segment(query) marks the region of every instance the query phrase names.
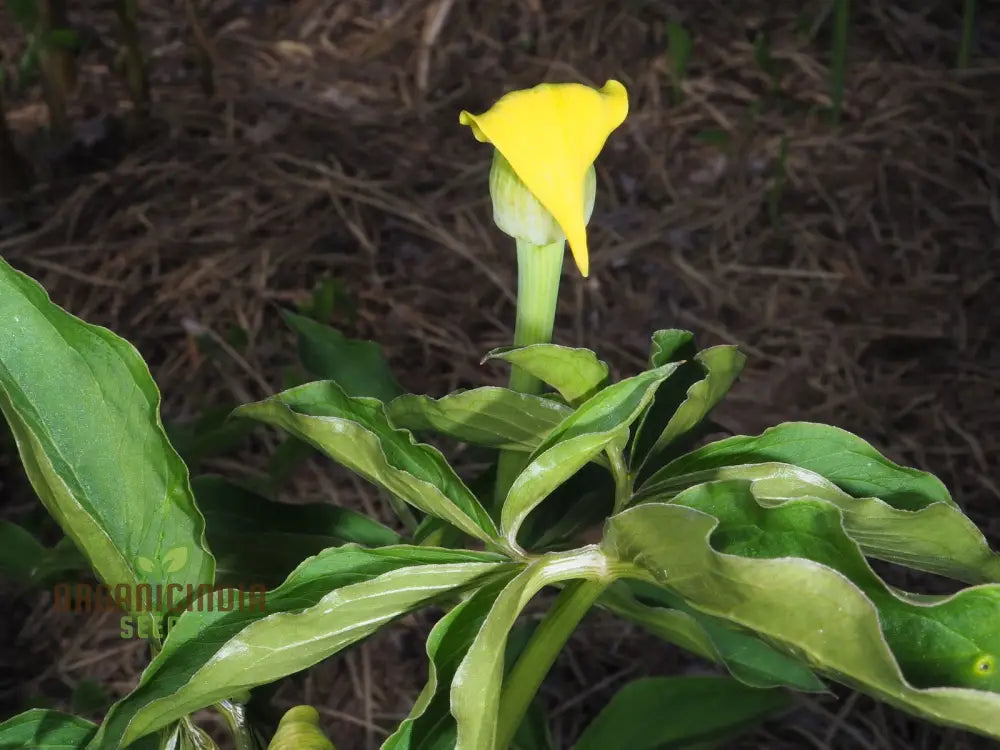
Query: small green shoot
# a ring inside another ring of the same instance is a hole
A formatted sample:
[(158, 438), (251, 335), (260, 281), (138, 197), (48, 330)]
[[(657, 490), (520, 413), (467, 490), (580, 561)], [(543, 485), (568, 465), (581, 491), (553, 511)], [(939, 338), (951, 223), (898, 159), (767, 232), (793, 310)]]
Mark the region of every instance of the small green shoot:
[(831, 111), (833, 124), (838, 125), (842, 116), (848, 36), (848, 31), (850, 16), (850, 5), (849, 0), (835, 0), (833, 36), (831, 55), (830, 85)]
[(771, 186), (767, 192), (767, 199), (768, 213), (772, 226), (779, 229), (780, 219), (780, 209), (781, 201), (787, 182), (787, 166), (788, 144), (787, 137), (782, 137), (780, 145), (778, 159), (775, 163)]
[(964, 0), (962, 27), (959, 50), (957, 54), (956, 67), (961, 70), (969, 67), (974, 36), (976, 15), (976, 0)]
[(685, 27), (675, 22), (669, 22), (666, 27), (668, 42), (668, 50), (670, 62), (670, 70), (673, 81), (673, 94), (675, 102), (680, 102), (683, 97), (681, 85), (686, 73), (693, 49), (693, 39)]

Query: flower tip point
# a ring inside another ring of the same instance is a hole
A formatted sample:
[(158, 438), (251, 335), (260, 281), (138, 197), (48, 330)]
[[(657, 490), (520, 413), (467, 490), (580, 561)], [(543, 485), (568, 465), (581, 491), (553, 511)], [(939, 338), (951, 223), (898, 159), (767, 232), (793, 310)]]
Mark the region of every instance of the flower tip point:
[(574, 260), (582, 276), (585, 278), (589, 277), (589, 252), (585, 235), (575, 242), (569, 239), (570, 250)]

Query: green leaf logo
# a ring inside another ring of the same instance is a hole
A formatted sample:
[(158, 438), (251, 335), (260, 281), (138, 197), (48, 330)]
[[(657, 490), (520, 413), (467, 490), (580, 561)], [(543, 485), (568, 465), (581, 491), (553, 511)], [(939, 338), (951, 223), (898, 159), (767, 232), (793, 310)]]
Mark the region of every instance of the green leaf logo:
[(148, 580), (164, 580), (171, 574), (183, 569), (188, 559), (188, 549), (182, 545), (166, 551), (161, 560), (157, 561), (141, 556), (136, 557), (136, 568), (145, 575)]
[(170, 573), (176, 572), (182, 569), (186, 563), (188, 558), (188, 548), (181, 546), (168, 550), (163, 559), (162, 566), (163, 572)]

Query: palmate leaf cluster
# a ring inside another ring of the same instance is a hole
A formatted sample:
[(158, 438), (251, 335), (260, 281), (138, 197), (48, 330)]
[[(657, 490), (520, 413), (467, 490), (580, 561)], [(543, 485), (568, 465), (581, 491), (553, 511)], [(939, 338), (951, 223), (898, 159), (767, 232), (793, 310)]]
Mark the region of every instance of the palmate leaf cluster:
[[(506, 679), (529, 635), (518, 618), (539, 591), (598, 584), (596, 605), (720, 666), (730, 676), (644, 679), (625, 686), (577, 740), (576, 748), (708, 746), (790, 706), (789, 691), (823, 691), (830, 679), (929, 719), (1000, 739), (1000, 561), (935, 476), (895, 464), (866, 442), (840, 429), (813, 423), (785, 423), (754, 436), (728, 436), (708, 415), (734, 384), (745, 362), (734, 346), (697, 349), (689, 332), (665, 329), (654, 334), (647, 370), (615, 382), (594, 352), (551, 345), (498, 350), (487, 356), (527, 370), (550, 387), (539, 396), (484, 386), (435, 398), (405, 393), (373, 345), (355, 342), (305, 317), (289, 315), (310, 370), (322, 377), (234, 410), (229, 425), (267, 425), (284, 433), (301, 456), (308, 445), (381, 488), (408, 521), (402, 533), (355, 512), (321, 503), (290, 506), (274, 501), (268, 484), (190, 473), (159, 419), (159, 392), (137, 351), (118, 336), (73, 317), (52, 303), (39, 285), (0, 260), (0, 405), (33, 488), (79, 555), (56, 554), (10, 523), (0, 531), (15, 555), (0, 558), (5, 570), (35, 584), (84, 561), (107, 586), (144, 583), (221, 586), (264, 579), (269, 587), (264, 610), (187, 607), (163, 639), (153, 636), (151, 660), (136, 688), (113, 705), (99, 726), (59, 712), (32, 710), (0, 724), (0, 747), (197, 747), (201, 740), (189, 716), (316, 665), (415, 610), (433, 606), (444, 612), (427, 639), (428, 677), (422, 693), (382, 747), (493, 750), (505, 732)], [(489, 477), (462, 477), (424, 436), (526, 454), (526, 467), (497, 507)], [(936, 597), (902, 591), (885, 583), (868, 562), (874, 558), (965, 583), (957, 594)], [(536, 702), (513, 738), (515, 748), (547, 748), (544, 711)], [(136, 611), (125, 614), (160, 626), (168, 611)]]

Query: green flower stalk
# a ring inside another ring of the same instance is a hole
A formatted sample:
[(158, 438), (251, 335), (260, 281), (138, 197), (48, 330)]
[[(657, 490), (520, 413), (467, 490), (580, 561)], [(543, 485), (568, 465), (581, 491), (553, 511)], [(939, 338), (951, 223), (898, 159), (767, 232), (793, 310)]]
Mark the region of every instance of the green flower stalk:
[[(500, 229), (516, 240), (518, 265), (518, 290), (514, 345), (518, 347), (551, 342), (562, 269), (566, 236), (558, 223), (521, 180), (501, 153), (495, 150), (490, 176), (490, 184), (494, 221)], [(511, 372), (510, 388), (525, 393), (541, 392), (541, 382), (516, 367)], [(591, 165), (585, 177), (583, 197), (584, 224), (589, 220), (595, 203), (596, 175)]]
[[(616, 81), (608, 81), (600, 91), (578, 84), (542, 84), (531, 89), (507, 94), (482, 116), (463, 111), (459, 122), (471, 127), (476, 138), (496, 147), (489, 180), (495, 224), (517, 242), (518, 290), (514, 345), (518, 347), (551, 342), (565, 245), (567, 239), (580, 273), (589, 275), (589, 255), (585, 228), (594, 208), (596, 178), (593, 163), (610, 133), (623, 121), (628, 109), (626, 89)], [(500, 454), (494, 500), (501, 505), (516, 476), (525, 468), (525, 455), (507, 451)], [(540, 393), (542, 383), (515, 367), (511, 372), (509, 388), (523, 393)]]
[[(520, 179), (498, 149), (494, 154), (490, 177), (490, 191), (492, 200), (494, 220), (498, 227), (516, 240), (518, 265), (517, 302), (514, 341), (515, 347), (551, 342), (565, 251), (566, 236), (557, 221)], [(500, 454), (494, 500), (499, 508), (514, 480), (526, 466), (527, 455), (516, 451), (505, 451)], [(511, 368), (509, 387), (518, 392), (535, 394), (542, 392), (542, 382), (517, 366)], [(592, 164), (588, 170), (584, 184), (583, 203), (584, 224), (589, 221), (595, 201), (596, 175)]]
[[(593, 163), (611, 132), (623, 122), (628, 108), (626, 89), (616, 81), (608, 81), (600, 91), (577, 84), (543, 84), (529, 90), (510, 92), (479, 117), (462, 111), (459, 122), (470, 126), (477, 139), (495, 146), (490, 176), (490, 190), (496, 226), (517, 241), (518, 285), (514, 346), (519, 347), (551, 342), (566, 241), (584, 278), (590, 273), (586, 226), (594, 209), (596, 178)], [(510, 676), (501, 705), (498, 750), (505, 750), (540, 684), (571, 632), (604, 589), (605, 583), (587, 581), (568, 587), (535, 633)], [(500, 510), (513, 483), (528, 463), (526, 453), (500, 452), (494, 500)], [(511, 368), (509, 388), (524, 393), (541, 393), (543, 383), (516, 367)]]

